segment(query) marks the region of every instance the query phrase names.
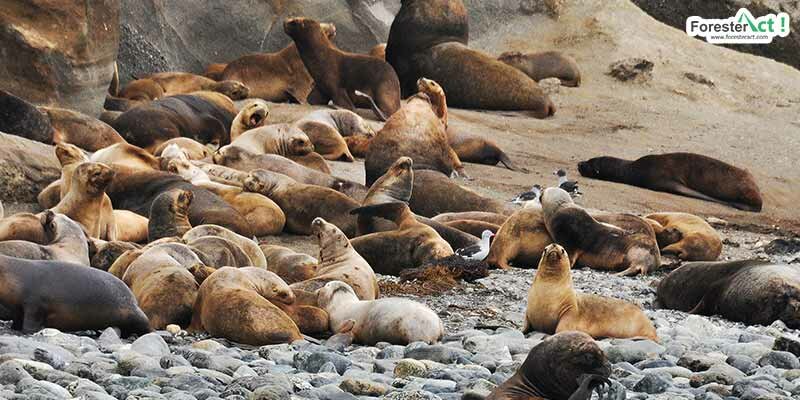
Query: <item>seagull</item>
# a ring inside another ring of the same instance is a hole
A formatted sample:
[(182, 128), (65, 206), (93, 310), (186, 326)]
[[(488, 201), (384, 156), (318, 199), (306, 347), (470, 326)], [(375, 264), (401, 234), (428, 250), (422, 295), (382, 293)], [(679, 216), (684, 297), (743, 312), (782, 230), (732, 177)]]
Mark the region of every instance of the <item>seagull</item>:
[(530, 202), (539, 203), (539, 199), (541, 195), (542, 191), (542, 187), (540, 185), (536, 184), (527, 192), (522, 193), (515, 198), (511, 202), (515, 204), (520, 204), (526, 207)]
[(559, 187), (569, 193), (571, 197), (578, 197), (583, 194), (579, 190), (577, 181), (572, 181), (568, 180), (566, 170), (560, 169), (554, 172), (554, 175), (558, 176), (558, 181)]
[(456, 254), (466, 260), (477, 261), (483, 261), (488, 256), (490, 249), (490, 239), (496, 235), (489, 230), (482, 231), (482, 237), (478, 244), (473, 245), (457, 250)]

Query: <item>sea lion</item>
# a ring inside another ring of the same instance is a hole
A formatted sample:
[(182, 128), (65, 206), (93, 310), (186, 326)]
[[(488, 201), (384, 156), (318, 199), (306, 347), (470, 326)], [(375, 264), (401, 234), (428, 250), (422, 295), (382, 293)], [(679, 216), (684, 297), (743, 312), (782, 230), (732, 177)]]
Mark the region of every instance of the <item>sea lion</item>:
[(188, 210), (193, 198), (192, 192), (187, 190), (175, 189), (161, 193), (155, 198), (150, 207), (148, 229), (148, 242), (152, 242), (163, 238), (176, 237), (181, 237), (192, 228), (188, 218)]
[(546, 227), (542, 210), (529, 208), (520, 210), (511, 215), (496, 233), (491, 245), (489, 254), (485, 261), (492, 267), (508, 270), (512, 264), (519, 268), (532, 268), (539, 264), (541, 256), (545, 248), (553, 242)]
[(680, 213), (655, 213), (645, 216), (645, 220), (649, 222), (653, 228), (662, 254), (672, 254), (682, 260), (693, 261), (716, 261), (720, 256), (722, 249), (722, 240), (718, 232), (703, 219), (692, 214)]
[(553, 334), (565, 331), (578, 331), (583, 332), (595, 338), (646, 338), (658, 342), (656, 331), (652, 323), (639, 307), (631, 303), (622, 300), (575, 292), (573, 286), (570, 260), (566, 249), (556, 244), (550, 244), (544, 250), (533, 282), (529, 291), (523, 331), (527, 333), (533, 330), (549, 334)]
[(306, 134), (298, 128), (288, 124), (277, 124), (273, 125), (269, 125), (247, 131), (230, 144), (236, 146), (243, 148), (248, 151), (258, 154), (277, 154), (285, 157), (294, 156), (302, 156), (314, 151), (314, 145)]
[(147, 316), (153, 329), (163, 329), (169, 324), (187, 326), (191, 320), (193, 307), (197, 297), (198, 285), (193, 274), (188, 269), (194, 266), (203, 264), (200, 259), (188, 246), (178, 243), (167, 243), (158, 245), (145, 250), (133, 261), (129, 264), (122, 277), (122, 281), (130, 287), (141, 308)]
[(205, 331), (216, 337), (221, 337), (237, 342), (257, 346), (291, 342), (302, 339), (299, 329), (292, 319), (272, 303), (293, 304), (294, 295), (288, 285), (273, 273), (260, 268), (237, 268), (223, 267), (212, 274), (201, 284), (194, 309), (190, 331)]
[(517, 209), (510, 204), (483, 196), (454, 182), (445, 175), (437, 171), (425, 170), (416, 170), (415, 174), (414, 187), (409, 205), (415, 213), (431, 218), (444, 213), (477, 212), (489, 212), (504, 215), (512, 215)]
[(227, 266), (237, 268), (253, 266), (253, 263), (244, 251), (236, 243), (218, 236), (202, 236), (187, 242), (187, 245), (195, 252), (203, 253), (207, 256), (205, 263), (210, 266), (216, 268)]
[(419, 93), (406, 101), (398, 112), (390, 118), (371, 142), (365, 160), (366, 182), (369, 187), (382, 175), (397, 158), (404, 156), (413, 158), (415, 170), (436, 170), (449, 176), (455, 172), (465, 175), (459, 158), (449, 145), (446, 132), (447, 122), (447, 108), (444, 93), (436, 83), (425, 79), (420, 79), (418, 83)]
[(131, 145), (127, 143), (117, 143), (93, 153), (89, 158), (91, 162), (102, 163), (109, 166), (120, 165), (138, 169), (149, 170), (158, 170), (160, 167), (160, 160), (152, 154), (136, 146)]
[(581, 73), (575, 60), (569, 56), (557, 51), (546, 51), (544, 52), (524, 54), (517, 52), (506, 52), (501, 54), (498, 58), (498, 60), (515, 68), (521, 71), (537, 82), (549, 78), (557, 78), (561, 81), (561, 85), (569, 87), (578, 87), (581, 83)]
[[(317, 170), (306, 167), (280, 155), (270, 154), (256, 154), (237, 146), (225, 146), (213, 155), (214, 163), (248, 173), (257, 169), (262, 169), (282, 174), (302, 183), (330, 188), (343, 193), (358, 201), (362, 200), (366, 194), (367, 190), (365, 186), (355, 182), (335, 177)], [(214, 175), (211, 171), (204, 169), (210, 175)]]
[(349, 285), (360, 300), (373, 300), (379, 297), (379, 288), (375, 274), (369, 263), (355, 250), (348, 239), (340, 229), (321, 218), (315, 218), (311, 225), (312, 232), (318, 239), (320, 248), (319, 252), (317, 274), (311, 279), (296, 283), (291, 285), (292, 290), (310, 293), (315, 292), (329, 282), (334, 281), (342, 281)]
[(266, 258), (267, 269), (275, 273), (283, 279), (286, 283), (291, 284), (311, 279), (317, 274), (318, 264), (318, 260), (306, 254), (298, 253), (291, 249), (281, 246), (261, 244), (260, 248)]
[(294, 18), (284, 21), (284, 32), (293, 39), (304, 65), (315, 82), (317, 88), (324, 96), (333, 100), (334, 104), (352, 111), (355, 110), (355, 101), (364, 94), (372, 100), (372, 108), (376, 115), (384, 121), (400, 108), (400, 84), (394, 69), (386, 62), (369, 56), (344, 52), (333, 45), (325, 34), (319, 22), (305, 18)]
[(347, 144), (349, 150), (354, 157), (361, 158), (365, 158), (367, 153), (369, 149), (369, 145), (374, 137), (374, 136), (361, 135), (345, 136), (344, 139)]
[(142, 148), (151, 152), (167, 140), (179, 137), (188, 137), (201, 143), (222, 146), (230, 143), (230, 128), (235, 115), (235, 110), (232, 102), (228, 99), (229, 105), (218, 97), (199, 92), (189, 95), (177, 95), (154, 101), (131, 109), (123, 113), (113, 122), (112, 127), (129, 143)]
[(113, 128), (104, 122), (79, 112), (67, 109), (54, 107), (39, 107), (39, 110), (43, 112), (49, 119), (54, 130), (53, 143), (69, 143), (77, 146), (84, 150), (92, 152), (105, 148), (114, 144), (124, 142), (124, 140)]
[(165, 151), (169, 146), (174, 145), (181, 153), (185, 155), (188, 160), (203, 160), (209, 158), (212, 154), (208, 147), (192, 139), (181, 137), (172, 139), (166, 141), (156, 148), (153, 154), (157, 157), (173, 158), (173, 155), (169, 154), (164, 155)]
[(322, 123), (333, 128), (343, 137), (348, 137), (361, 135), (374, 138), (375, 132), (371, 125), (363, 118), (357, 114), (349, 110), (339, 109), (323, 109), (321, 110), (316, 110), (305, 115), (300, 121), (312, 121)]
[(217, 81), (223, 80), (223, 72), (228, 64), (224, 63), (212, 63), (207, 65), (203, 75), (204, 76), (210, 79)]
[(136, 250), (140, 248), (137, 244), (123, 241), (103, 241), (95, 239), (89, 239), (90, 267), (104, 271), (107, 271), (122, 254), (130, 250)]
[(40, 244), (23, 240), (9, 240), (0, 242), (0, 253), (10, 257), (14, 257), (31, 260), (47, 260), (58, 261), (86, 266), (90, 265), (88, 245), (83, 230), (79, 224), (66, 216), (47, 210), (39, 215), (39, 223), (46, 243)]
[(332, 174), (330, 167), (324, 158), (319, 154), (315, 152), (312, 152), (301, 156), (291, 155), (286, 157), (293, 161), (308, 168), (316, 170), (326, 174)]
[(141, 80), (150, 81), (160, 86), (163, 90), (164, 96), (170, 96), (178, 94), (188, 94), (199, 91), (209, 91), (221, 93), (233, 100), (240, 100), (249, 97), (249, 88), (241, 82), (233, 80), (226, 80), (216, 81), (206, 77), (184, 72), (161, 72), (142, 77)]
[(387, 44), (385, 43), (380, 43), (371, 48), (368, 54), (369, 55), (371, 56), (385, 61), (386, 59), (386, 50)]
[(502, 214), (487, 212), (473, 211), (475, 212), (463, 212), (445, 213), (439, 214), (432, 218), (432, 220), (442, 223), (447, 223), (460, 220), (474, 220), (501, 226), (508, 220), (509, 216)]
[(321, 217), (337, 226), (349, 237), (353, 237), (356, 232), (356, 218), (350, 215), (349, 211), (359, 206), (357, 202), (346, 195), (337, 191), (323, 187), (299, 183), (284, 175), (264, 170), (255, 170), (250, 172), (243, 181), (243, 188), (247, 191), (264, 195), (275, 202), (285, 214), (286, 218), (285, 229), (289, 232), (302, 235), (310, 235), (313, 229), (312, 224), (316, 217)]
[(250, 259), (252, 263), (251, 266), (265, 268), (269, 265), (264, 254), (255, 241), (243, 236), (239, 235), (232, 231), (223, 227), (215, 225), (202, 225), (194, 228), (187, 232), (183, 236), (183, 240), (188, 242), (197, 238), (208, 236), (217, 236), (228, 240), (238, 245)]
[(495, 235), (499, 231), (500, 225), (489, 223), (482, 221), (465, 219), (463, 220), (457, 220), (445, 223), (446, 225), (472, 235), (475, 236), (480, 236), (483, 232), (488, 231)]
[(54, 136), (56, 132), (46, 114), (42, 112), (32, 104), (4, 90), (0, 90), (0, 131), (10, 134), (46, 144), (54, 144)]
[(137, 305), (137, 301), (124, 283), (106, 272), (95, 269), (57, 261), (36, 261), (0, 256), (0, 282), (4, 282), (4, 288), (0, 293), (0, 304), (9, 313), (8, 317), (13, 320), (12, 328), (30, 334), (47, 327), (68, 331), (102, 330), (111, 326), (120, 328), (122, 337), (127, 337), (133, 334), (144, 334), (151, 331), (147, 317)]
[(286, 217), (284, 213), (275, 202), (260, 194), (245, 192), (241, 187), (228, 185), (212, 182), (209, 176), (201, 169), (186, 160), (174, 159), (167, 163), (167, 170), (182, 177), (194, 185), (208, 190), (218, 195), (241, 214), (249, 224), (251, 233), (257, 236), (266, 236), (278, 234), (282, 231), (286, 221)]
[(334, 128), (329, 125), (315, 121), (305, 120), (301, 120), (293, 124), (306, 134), (314, 146), (315, 151), (328, 160), (337, 161), (353, 162), (355, 159), (349, 150), (348, 145), (343, 136), (338, 133)]
[(570, 254), (569, 258), (573, 263), (577, 262), (598, 269), (614, 271), (621, 271), (620, 275), (646, 274), (660, 266), (660, 255), (654, 232), (647, 222), (637, 216), (622, 214), (608, 214), (592, 216), (587, 211), (573, 203), (568, 193), (561, 188), (546, 188), (542, 196), (542, 207), (545, 224), (553, 241), (565, 247)]
[(265, 125), (269, 114), (269, 107), (265, 101), (258, 99), (254, 99), (244, 106), (241, 109), (234, 119), (231, 126), (230, 135), (231, 141), (234, 141), (245, 132)]
[(351, 287), (340, 281), (331, 281), (319, 290), (317, 304), (329, 314), (331, 331), (337, 333), (349, 333), (353, 335), (354, 342), (366, 345), (373, 345), (379, 342), (385, 342), (397, 345), (405, 345), (415, 342), (424, 342), (430, 344), (440, 341), (444, 334), (444, 325), (436, 313), (422, 303), (400, 298), (387, 298), (372, 300), (360, 300)]
[(657, 155), (648, 155), (632, 161), (611, 157), (599, 157), (578, 163), (578, 170), (582, 176), (637, 186), (653, 190), (667, 192), (723, 204), (746, 211), (759, 212), (762, 208), (762, 196), (753, 176), (748, 171), (706, 156), (690, 153), (669, 153)]
[[(292, 43), (283, 49), (275, 53), (258, 53), (246, 55), (226, 65), (219, 79), (236, 80), (242, 82), (250, 88), (250, 97), (259, 98), (267, 101), (278, 102), (294, 101), (300, 103), (305, 103), (314, 86), (314, 80), (306, 69), (295, 44)], [(324, 34), (331, 40), (336, 36), (336, 29), (334, 25), (322, 23), (321, 27)]]
[[(157, 84), (155, 81), (147, 79), (135, 79), (122, 87), (116, 97), (122, 100), (122, 104), (126, 104), (121, 111), (125, 111), (133, 106), (138, 105), (165, 97), (165, 92), (162, 86)], [(129, 100), (130, 102), (124, 102), (125, 99)]]
[(746, 324), (769, 325), (780, 319), (791, 329), (800, 329), (800, 274), (796, 266), (775, 264), (759, 260), (743, 260), (730, 262), (701, 262), (689, 263), (678, 268), (661, 280), (658, 286), (656, 299), (661, 307), (702, 315), (719, 315), (729, 320), (742, 322)]
[(30, 242), (38, 244), (47, 244), (51, 239), (46, 234), (39, 215), (28, 213), (18, 213), (13, 215), (0, 219), (0, 241), (18, 240)]
[(85, 152), (76, 146), (66, 143), (58, 143), (55, 148), (55, 154), (62, 168), (61, 177), (44, 188), (37, 197), (38, 204), (44, 209), (49, 209), (55, 207), (67, 193), (70, 187), (72, 174), (79, 164), (90, 161)]
[(525, 360), (513, 376), (493, 390), (485, 400), (537, 400), (554, 399), (589, 400), (597, 387), (608, 384), (613, 369), (605, 354), (591, 337), (585, 333), (572, 331), (573, 332), (562, 332), (544, 339), (541, 343), (532, 348)]
[(117, 240), (118, 230), (116, 223), (111, 200), (105, 192), (115, 175), (114, 170), (104, 164), (88, 162), (84, 162), (77, 166), (71, 174), (69, 190), (63, 195), (61, 200), (53, 209), (54, 213), (64, 214), (82, 225), (89, 236), (105, 240)]
[(449, 144), (458, 156), (460, 161), (464, 162), (481, 164), (486, 165), (495, 165), (501, 163), (510, 170), (528, 173), (527, 169), (517, 167), (508, 156), (497, 144), (490, 140), (477, 136), (469, 135), (456, 131), (452, 128), (447, 130)]

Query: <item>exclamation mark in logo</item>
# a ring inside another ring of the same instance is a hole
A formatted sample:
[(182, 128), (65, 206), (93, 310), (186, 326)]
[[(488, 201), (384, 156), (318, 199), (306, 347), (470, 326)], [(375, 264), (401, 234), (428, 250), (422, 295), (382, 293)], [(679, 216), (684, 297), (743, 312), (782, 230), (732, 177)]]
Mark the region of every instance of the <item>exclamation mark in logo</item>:
[(781, 32), (783, 33), (787, 32), (787, 26), (786, 16), (781, 16)]

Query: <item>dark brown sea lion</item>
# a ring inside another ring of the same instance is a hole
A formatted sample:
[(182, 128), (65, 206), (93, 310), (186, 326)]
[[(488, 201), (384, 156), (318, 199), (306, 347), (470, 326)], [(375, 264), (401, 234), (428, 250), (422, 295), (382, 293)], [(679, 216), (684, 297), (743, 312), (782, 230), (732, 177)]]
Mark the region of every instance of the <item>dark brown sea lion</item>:
[(381, 120), (386, 120), (400, 108), (400, 85), (394, 69), (386, 62), (369, 56), (345, 52), (335, 47), (326, 36), (321, 25), (316, 21), (304, 18), (292, 18), (284, 22), (284, 30), (294, 41), (304, 65), (315, 82), (316, 86), (323, 95), (333, 100), (334, 104), (352, 111), (358, 98), (364, 97), (363, 94), (372, 99), (373, 110)]
[(350, 152), (346, 140), (334, 128), (326, 124), (315, 121), (305, 120), (299, 120), (294, 125), (305, 133), (313, 143), (315, 151), (328, 160), (337, 161), (354, 162), (354, 157)]
[(174, 189), (159, 194), (152, 202), (149, 213), (148, 236), (148, 242), (152, 242), (163, 238), (176, 237), (181, 237), (192, 228), (188, 218), (188, 211), (193, 198), (193, 195), (191, 191), (179, 189)]
[(512, 215), (517, 209), (508, 203), (485, 197), (456, 183), (445, 175), (436, 171), (419, 170), (415, 172), (414, 188), (409, 205), (415, 213), (431, 218), (444, 213), (471, 212), (475, 211), (488, 212), (505, 215)]
[(140, 246), (134, 243), (119, 241), (111, 241), (89, 240), (90, 267), (105, 271), (107, 271), (122, 254), (130, 250), (135, 250), (140, 248)]
[(32, 140), (47, 144), (53, 144), (55, 131), (48, 117), (44, 113), (40, 111), (32, 104), (4, 90), (0, 90), (0, 131)]
[(759, 212), (762, 208), (762, 196), (753, 176), (748, 171), (706, 156), (690, 153), (669, 153), (658, 155), (648, 155), (632, 161), (611, 157), (599, 157), (578, 163), (578, 169), (582, 176), (637, 186), (653, 190), (667, 192), (719, 203), (747, 211)]
[(699, 216), (683, 213), (655, 213), (645, 216), (645, 220), (650, 222), (655, 232), (658, 243), (662, 253), (674, 255), (680, 259), (690, 261), (716, 261), (720, 256), (722, 249), (722, 240), (718, 232)]
[(583, 332), (560, 332), (546, 339), (532, 349), (519, 369), (511, 378), (494, 389), (485, 400), (537, 400), (554, 399), (589, 400), (594, 389), (608, 383), (613, 370), (605, 354), (590, 336)]
[(0, 305), (11, 314), (12, 328), (28, 333), (33, 333), (47, 327), (68, 331), (101, 330), (111, 326), (120, 327), (123, 338), (135, 334), (143, 334), (151, 331), (147, 317), (139, 307), (133, 295), (123, 282), (106, 272), (73, 264), (54, 261), (33, 261), (0, 256), (0, 279), (4, 284), (4, 290), (0, 290)]
[(658, 341), (655, 328), (650, 320), (638, 306), (623, 300), (576, 292), (573, 287), (571, 272), (571, 262), (565, 249), (557, 244), (551, 244), (544, 249), (533, 283), (529, 291), (523, 332), (536, 331), (551, 334), (567, 331), (577, 331), (584, 332), (595, 338), (647, 338), (654, 341)]
[(796, 266), (775, 264), (766, 261), (754, 260), (728, 262), (699, 262), (687, 264), (673, 271), (659, 283), (657, 291), (657, 301), (661, 307), (679, 310), (702, 315), (720, 315), (724, 318), (749, 324), (768, 325), (779, 319), (792, 329), (800, 329), (800, 272)]
[(539, 82), (541, 80), (549, 78), (558, 78), (563, 86), (574, 87), (580, 86), (581, 82), (581, 74), (577, 64), (573, 58), (557, 51), (547, 51), (537, 53), (523, 54), (519, 52), (510, 52), (502, 53), (497, 59), (523, 72), (535, 81)]
[(124, 139), (109, 125), (99, 120), (76, 111), (61, 108), (51, 107), (40, 107), (39, 109), (46, 114), (49, 119), (51, 124), (55, 131), (53, 139), (53, 143), (69, 143), (75, 145), (84, 150), (92, 152), (105, 148), (114, 144), (124, 142)]
[(8, 240), (0, 242), (0, 253), (7, 256), (31, 260), (49, 260), (86, 266), (90, 264), (87, 241), (82, 227), (76, 222), (62, 214), (56, 214), (48, 210), (38, 216), (42, 233), (46, 239), (46, 243), (41, 244), (20, 240)]

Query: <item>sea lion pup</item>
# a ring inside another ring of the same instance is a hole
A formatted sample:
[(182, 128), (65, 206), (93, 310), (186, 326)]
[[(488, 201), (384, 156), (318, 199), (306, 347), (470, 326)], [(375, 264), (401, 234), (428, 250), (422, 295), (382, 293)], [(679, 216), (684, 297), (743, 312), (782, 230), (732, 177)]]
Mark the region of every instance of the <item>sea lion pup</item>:
[(174, 189), (159, 194), (154, 200), (151, 205), (149, 214), (148, 235), (148, 242), (153, 242), (162, 238), (181, 237), (193, 228), (188, 218), (188, 210), (193, 199), (193, 195), (191, 191), (179, 189)]
[(202, 225), (194, 228), (187, 232), (183, 236), (183, 240), (189, 242), (197, 238), (208, 236), (214, 236), (223, 238), (237, 244), (252, 262), (249, 266), (267, 268), (268, 264), (264, 254), (256, 242), (252, 240), (223, 227), (215, 225)]
[(54, 130), (53, 143), (69, 143), (77, 146), (84, 150), (92, 152), (105, 148), (114, 144), (124, 142), (124, 140), (111, 126), (97, 119), (73, 110), (54, 107), (39, 107), (39, 110), (45, 113), (49, 119)]
[(501, 226), (508, 220), (509, 216), (502, 214), (487, 212), (474, 211), (472, 212), (465, 212), (443, 213), (432, 218), (435, 222), (446, 223), (462, 220), (471, 220), (482, 221), (487, 223)]
[(781, 320), (791, 329), (800, 329), (800, 274), (796, 266), (776, 264), (759, 260), (744, 260), (729, 262), (696, 262), (686, 264), (673, 271), (659, 282), (656, 299), (660, 307), (679, 310), (700, 315), (719, 315), (729, 320), (742, 322), (746, 324), (769, 325), (776, 320)]
[(542, 207), (545, 224), (553, 241), (565, 247), (570, 255), (569, 259), (574, 263), (579, 262), (592, 268), (613, 271), (622, 271), (618, 274), (625, 276), (646, 273), (660, 266), (660, 255), (652, 228), (646, 222), (635, 216), (620, 214), (604, 214), (594, 217), (574, 203), (567, 192), (559, 188), (546, 188), (542, 196)]
[(186, 327), (192, 318), (192, 309), (197, 296), (198, 284), (189, 269), (196, 265), (203, 265), (200, 259), (188, 246), (177, 243), (168, 243), (155, 246), (145, 250), (133, 261), (128, 266), (121, 279), (130, 287), (140, 306), (147, 316), (153, 329), (163, 329), (169, 324), (176, 324)]
[(326, 124), (314, 121), (305, 120), (301, 120), (293, 124), (306, 134), (314, 146), (315, 151), (328, 160), (336, 161), (353, 162), (355, 159), (349, 150), (348, 145), (343, 136), (338, 133), (334, 128)]
[(561, 85), (571, 87), (578, 87), (581, 83), (581, 73), (575, 60), (569, 56), (557, 51), (546, 51), (544, 52), (523, 54), (519, 52), (506, 52), (501, 54), (498, 58), (498, 60), (515, 68), (523, 72), (535, 81), (539, 82), (544, 79), (551, 78), (557, 78), (561, 81)]
[(243, 181), (243, 188), (247, 191), (264, 195), (276, 203), (285, 214), (286, 218), (285, 228), (287, 232), (303, 235), (310, 235), (313, 230), (312, 223), (317, 217), (321, 217), (337, 226), (349, 237), (354, 237), (356, 230), (356, 218), (350, 215), (349, 211), (359, 206), (357, 202), (344, 194), (328, 188), (300, 183), (284, 175), (264, 170), (255, 170), (250, 172)]
[(205, 331), (214, 336), (221, 337), (237, 342), (257, 346), (292, 342), (303, 338), (293, 320), (273, 303), (294, 304), (294, 295), (288, 285), (273, 273), (260, 268), (235, 268), (225, 267), (219, 269), (204, 280), (200, 287), (194, 309), (190, 331)]
[(390, 118), (370, 143), (365, 160), (366, 182), (369, 187), (384, 173), (398, 157), (407, 156), (414, 160), (414, 168), (418, 170), (436, 170), (449, 176), (455, 172), (464, 174), (463, 167), (458, 157), (448, 143), (446, 131), (447, 123), (447, 108), (444, 93), (437, 83), (423, 78), (418, 81), (419, 93), (406, 101), (398, 112)]
[(241, 147), (251, 152), (258, 154), (277, 154), (285, 157), (294, 156), (302, 156), (310, 153), (314, 151), (314, 146), (309, 138), (303, 131), (289, 124), (273, 124), (250, 130), (238, 137), (231, 145)]
[(109, 166), (120, 165), (138, 169), (149, 170), (158, 170), (160, 167), (160, 160), (152, 154), (136, 146), (131, 145), (127, 143), (117, 143), (93, 153), (89, 158), (91, 162), (102, 163)]
[[(335, 177), (317, 170), (306, 167), (280, 155), (270, 154), (256, 154), (237, 146), (225, 146), (213, 155), (213, 163), (245, 172), (249, 172), (258, 169), (262, 169), (282, 174), (302, 183), (330, 188), (341, 192), (358, 201), (362, 201), (368, 190), (365, 186), (355, 182)], [(213, 179), (213, 171), (204, 169)]]
[[(308, 72), (298, 52), (296, 44), (292, 43), (283, 49), (275, 53), (256, 53), (243, 56), (225, 66), (220, 79), (236, 80), (245, 83), (250, 89), (250, 97), (258, 98), (274, 102), (294, 102), (305, 104), (309, 95), (314, 87), (314, 80)], [(331, 40), (336, 36), (336, 27), (332, 24), (322, 23), (321, 27), (324, 34)]]
[(163, 88), (164, 96), (169, 96), (179, 94), (188, 94), (199, 91), (209, 91), (221, 93), (233, 100), (239, 100), (246, 99), (249, 95), (249, 88), (241, 82), (233, 80), (226, 80), (216, 81), (206, 77), (190, 73), (182, 72), (160, 72), (142, 77), (142, 80), (151, 81)]
[(291, 249), (281, 246), (261, 244), (260, 248), (266, 258), (267, 269), (275, 273), (283, 279), (286, 283), (291, 284), (311, 279), (316, 275), (319, 263), (317, 259), (306, 254), (298, 253)]
[(317, 88), (325, 96), (333, 100), (334, 104), (353, 111), (357, 100), (365, 95), (372, 99), (372, 109), (378, 117), (384, 121), (400, 108), (400, 84), (394, 69), (386, 62), (369, 56), (345, 52), (340, 50), (330, 42), (319, 22), (305, 18), (292, 18), (285, 21), (284, 32), (293, 39), (304, 65), (315, 82)]
[(591, 337), (584, 332), (562, 332), (547, 338), (531, 350), (523, 363), (513, 376), (493, 390), (485, 400), (534, 400), (555, 399), (590, 400), (594, 389), (609, 383), (612, 368), (605, 354)]
[(648, 155), (632, 161), (611, 157), (599, 157), (578, 163), (578, 170), (582, 176), (637, 186), (657, 191), (667, 192), (723, 204), (746, 211), (759, 212), (762, 208), (762, 196), (753, 176), (748, 171), (706, 156), (690, 153), (669, 153), (657, 155)]
[(486, 165), (497, 165), (501, 163), (510, 170), (528, 173), (528, 169), (517, 167), (508, 156), (497, 144), (490, 140), (477, 136), (469, 135), (456, 131), (452, 128), (447, 130), (449, 144), (458, 156), (460, 161), (464, 162), (481, 164)]
[(370, 345), (380, 342), (386, 342), (396, 345), (406, 345), (413, 342), (424, 342), (430, 344), (438, 342), (444, 336), (444, 325), (436, 313), (422, 303), (400, 298), (387, 298), (372, 300), (360, 300), (351, 287), (342, 281), (330, 281), (317, 292), (317, 302), (321, 308), (328, 312), (330, 319), (330, 330), (335, 333), (350, 333), (355, 343)]
[(379, 297), (379, 288), (375, 274), (371, 266), (353, 247), (351, 243), (340, 229), (321, 218), (315, 218), (311, 225), (313, 233), (319, 240), (319, 264), (314, 278), (290, 285), (295, 292), (314, 293), (328, 282), (335, 281), (342, 281), (349, 285), (360, 300), (373, 300)]
[(121, 328), (122, 337), (127, 337), (133, 334), (144, 334), (151, 331), (147, 317), (137, 305), (137, 301), (124, 283), (106, 272), (73, 264), (56, 261), (36, 261), (0, 256), (0, 282), (4, 282), (4, 290), (0, 291), (0, 305), (12, 314), (7, 316), (13, 320), (12, 328), (30, 334), (47, 327), (67, 331), (101, 330), (111, 326)]
[(532, 268), (539, 264), (541, 256), (545, 248), (553, 242), (547, 230), (542, 211), (538, 209), (520, 209), (509, 217), (497, 232), (491, 244), (490, 251), (485, 261), (492, 267), (505, 270), (510, 269), (512, 263), (519, 268)]
[(207, 65), (205, 70), (203, 76), (216, 81), (220, 81), (225, 79), (222, 79), (223, 73), (228, 64), (224, 63), (213, 63), (208, 65)]
[(114, 170), (104, 164), (88, 162), (84, 162), (77, 166), (71, 173), (69, 189), (62, 197), (61, 201), (53, 208), (53, 212), (66, 215), (82, 225), (89, 236), (105, 240), (117, 240), (117, 228), (113, 212), (111, 200), (105, 192), (115, 174)]
[(445, 175), (437, 171), (425, 170), (416, 170), (415, 174), (414, 187), (409, 205), (415, 213), (431, 218), (443, 213), (480, 212), (487, 212), (504, 215), (511, 215), (518, 210), (510, 204), (483, 196), (454, 182)]
[(83, 230), (79, 224), (62, 214), (56, 214), (48, 209), (38, 216), (42, 232), (46, 239), (46, 244), (41, 244), (20, 240), (9, 240), (0, 242), (0, 253), (8, 256), (31, 260), (47, 260), (58, 261), (86, 266), (90, 265), (88, 245)]
[[(193, 139), (180, 137), (168, 140), (155, 149), (154, 156), (158, 157), (173, 158), (175, 154), (177, 154), (176, 150), (185, 155), (188, 160), (204, 160), (209, 158), (212, 154), (208, 147), (201, 144)], [(171, 146), (175, 147), (178, 149), (173, 148), (172, 153), (168, 152), (165, 156), (165, 150)]]
[(112, 123), (112, 127), (129, 143), (151, 152), (167, 140), (179, 137), (188, 137), (201, 143), (221, 146), (230, 143), (230, 128), (236, 113), (232, 101), (217, 93), (196, 92), (189, 95), (177, 95), (154, 101), (131, 109), (123, 113)]
[(693, 261), (716, 261), (720, 256), (722, 249), (722, 240), (718, 232), (700, 217), (685, 213), (654, 213), (644, 216), (645, 220), (650, 223), (654, 230), (662, 254), (672, 254), (682, 260)]
[(244, 251), (235, 243), (229, 240), (215, 236), (202, 236), (187, 242), (187, 245), (195, 252), (204, 254), (208, 257), (204, 262), (215, 268), (226, 266), (238, 268), (250, 266), (253, 266), (253, 263)]
[(380, 43), (371, 48), (368, 54), (369, 55), (371, 56), (385, 61), (386, 57), (386, 50), (387, 44), (385, 43)]
[(53, 144), (55, 132), (50, 120), (45, 113), (41, 112), (36, 106), (4, 90), (0, 90), (0, 131), (10, 134), (46, 144)]
[(566, 331), (578, 331), (586, 333), (595, 338), (645, 338), (658, 341), (655, 328), (650, 320), (638, 306), (622, 300), (588, 294), (578, 293), (574, 290), (571, 272), (571, 263), (566, 250), (557, 244), (551, 244), (546, 247), (542, 256), (533, 282), (528, 294), (528, 300), (523, 331), (525, 333), (535, 331), (550, 334)]
[(230, 135), (231, 141), (234, 141), (245, 132), (265, 125), (269, 114), (269, 107), (265, 101), (258, 99), (254, 99), (247, 104), (242, 108), (234, 119), (231, 126)]
[(212, 182), (209, 176), (201, 169), (185, 160), (173, 159), (167, 163), (167, 170), (184, 178), (194, 185), (208, 190), (218, 195), (240, 213), (248, 223), (252, 234), (256, 236), (265, 236), (278, 234), (282, 231), (286, 221), (286, 216), (279, 206), (272, 200), (258, 193), (250, 193), (239, 187)]

